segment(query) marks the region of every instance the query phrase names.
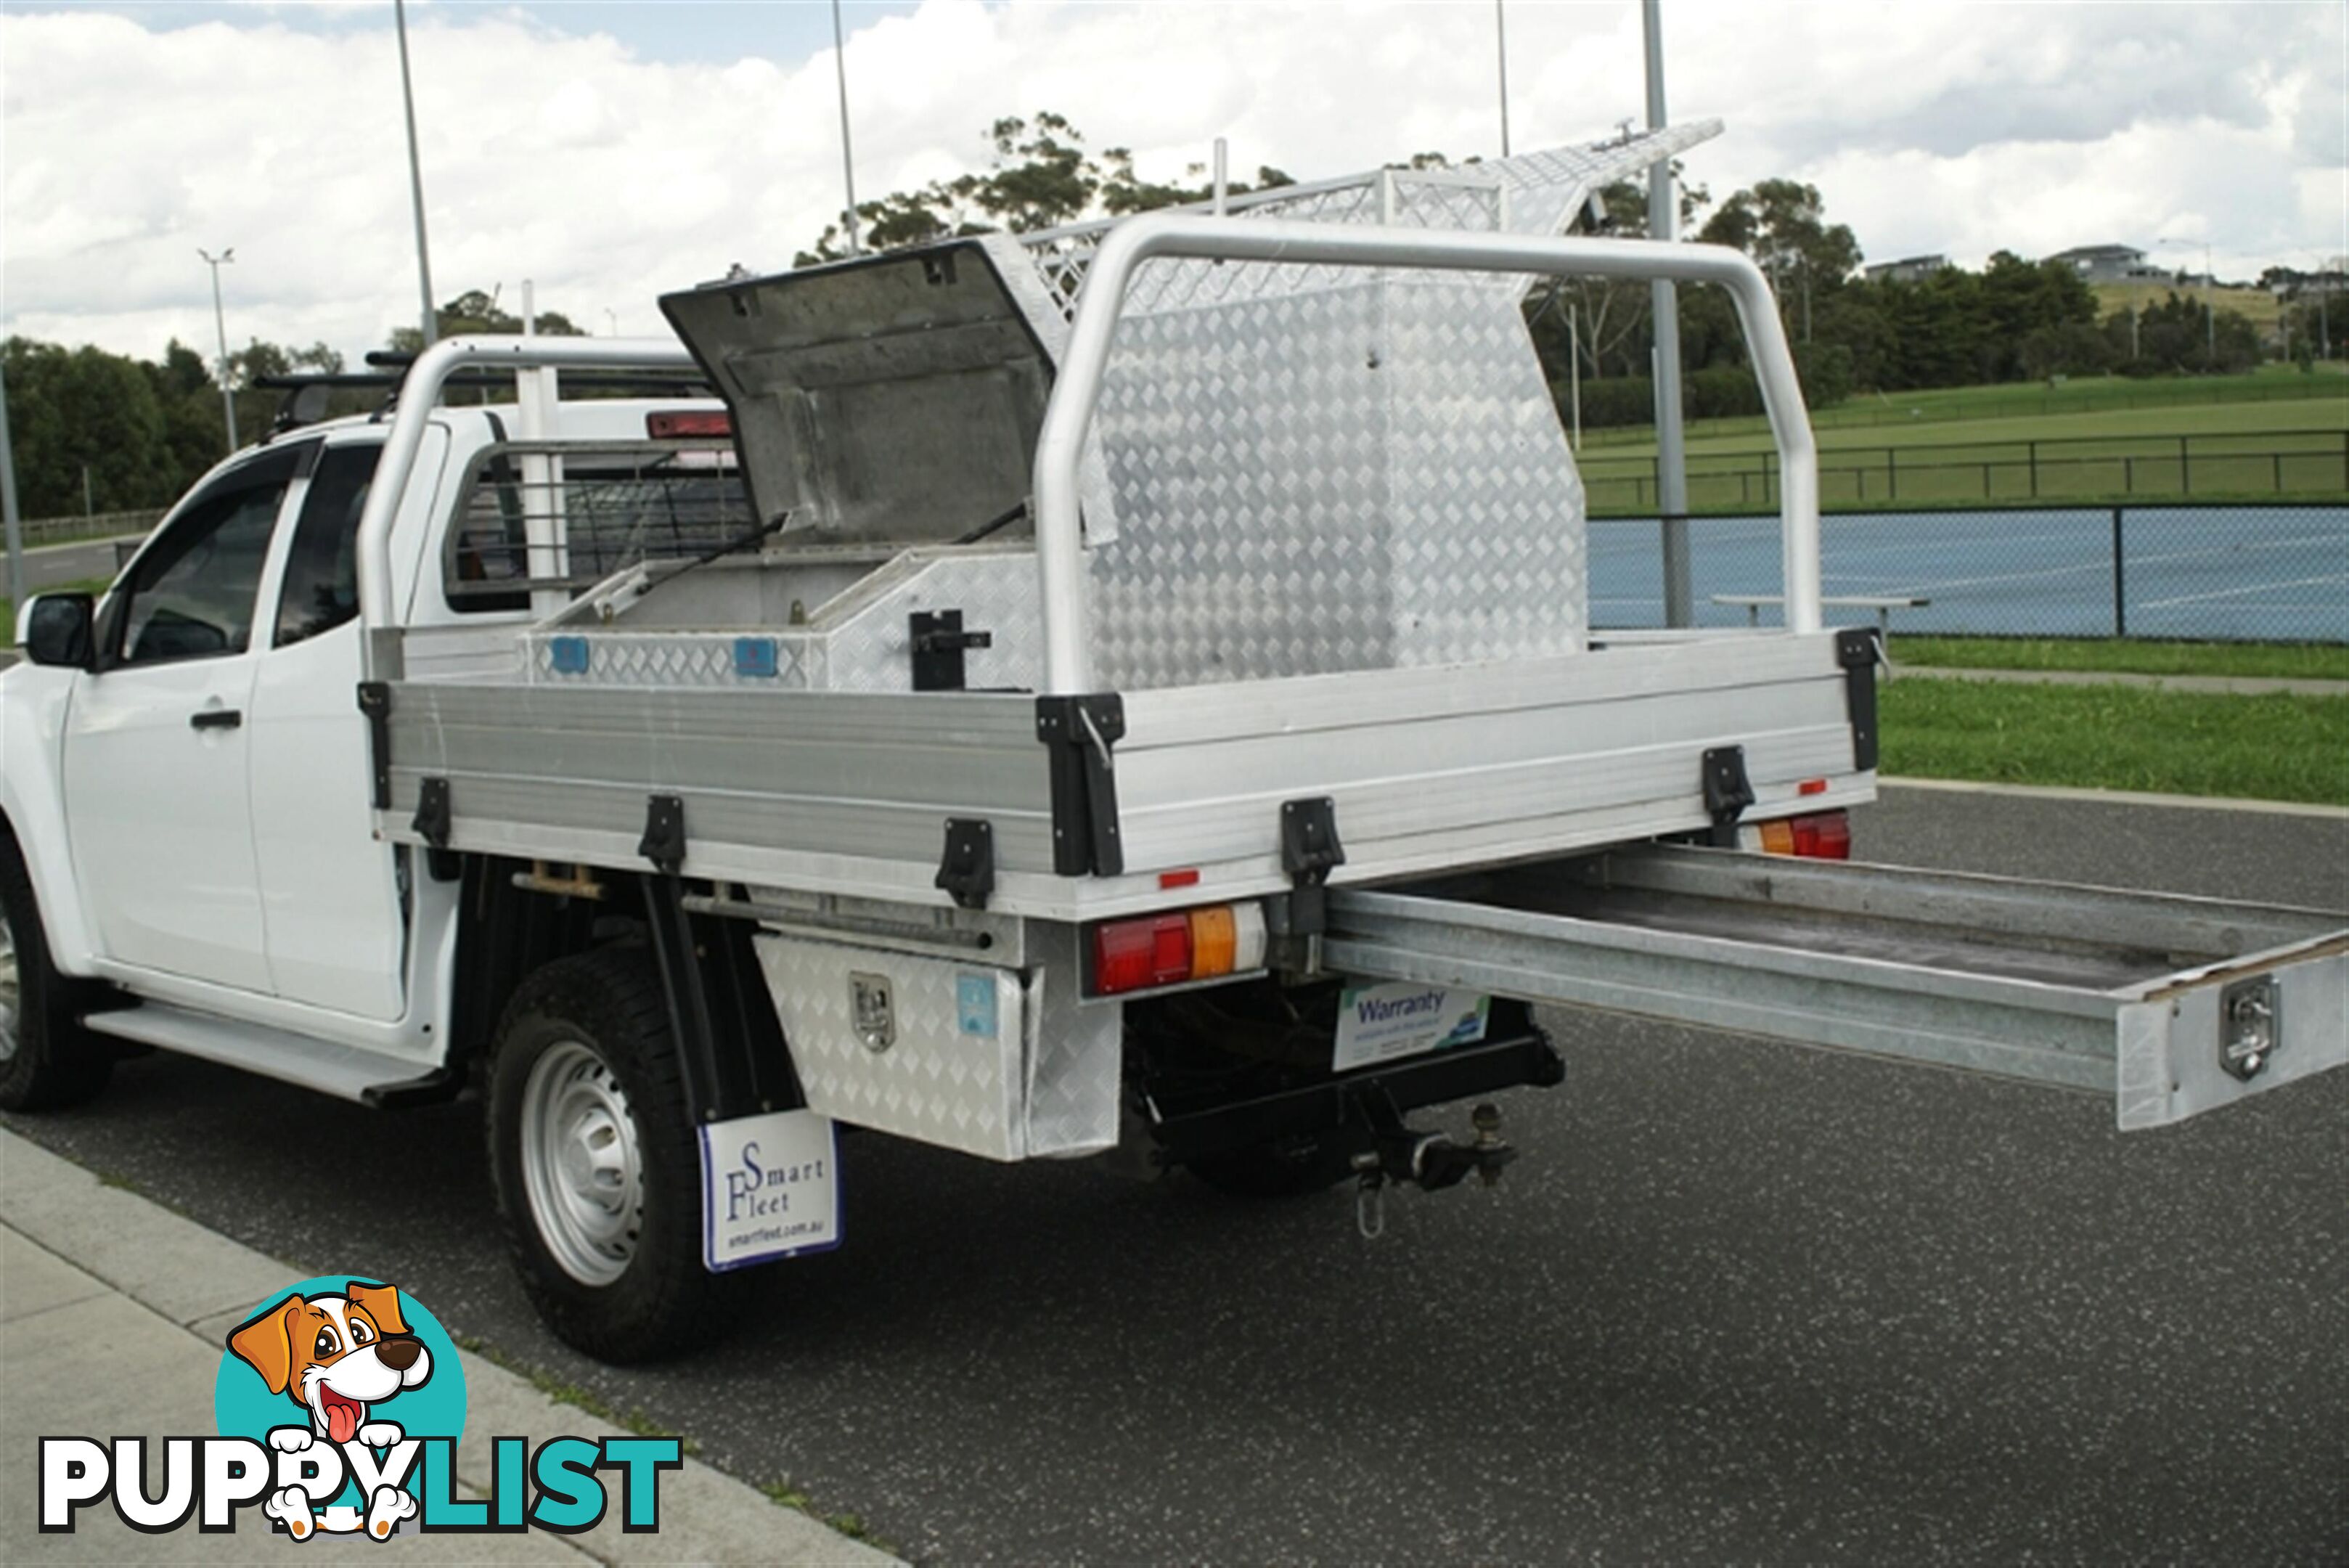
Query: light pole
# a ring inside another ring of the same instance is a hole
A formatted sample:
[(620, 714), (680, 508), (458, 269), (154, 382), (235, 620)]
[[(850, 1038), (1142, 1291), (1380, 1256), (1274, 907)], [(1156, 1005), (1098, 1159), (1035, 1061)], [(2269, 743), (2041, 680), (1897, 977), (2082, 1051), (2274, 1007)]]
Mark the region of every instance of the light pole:
[(1495, 0), (1496, 43), (1498, 57), (1498, 84), (1501, 151), (1504, 159), (1511, 155), (1509, 120), (1506, 29), (1504, 0)]
[(835, 40), (835, 62), (846, 206), (845, 214), (849, 249), (852, 254), (862, 254), (859, 219), (854, 183), (852, 142), (844, 65), (844, 36), (842, 19), (840, 0), (832, 0), (831, 9)]
[(403, 0), (395, 0), (395, 14), (411, 185), (411, 197), (419, 269), (422, 348), (429, 348), (437, 340), (437, 318), (429, 263), (429, 250), (417, 129)]
[(2328, 259), (2313, 252), (2303, 250), (2294, 253), (2315, 263), (2314, 283), (2319, 312), (2319, 334), (2316, 358), (2321, 360), (2330, 359), (2332, 351), (2332, 340), (2330, 337), (2328, 296), (2333, 284), (2341, 275), (2343, 269), (2340, 257)]
[(233, 246), (225, 248), (217, 258), (198, 246), (198, 254), (211, 268), (219, 356), (218, 361), (220, 383), (223, 403), (225, 430), (228, 452), (233, 454), (239, 449), (239, 442), (233, 393), (230, 385), (230, 366), (226, 343), (219, 268), (233, 262)]
[(5, 373), (0, 373), (0, 524), (5, 526), (8, 597), (13, 607), (21, 607), (25, 596), (21, 520), (19, 515), (5, 388)]
[[(1681, 390), (1680, 341), (1675, 286), (1668, 280), (1651, 284), (1654, 348), (1653, 381), (1658, 446), (1658, 496), (1661, 523), (1666, 625), (1675, 628), (1694, 624)], [(1651, 131), (1666, 124), (1660, 0), (1643, 0), (1647, 121)], [(1649, 202), (1650, 234), (1659, 241), (1673, 238), (1675, 205), (1670, 159), (1665, 157), (1651, 167)]]
[(1568, 307), (1569, 337), (1570, 400), (1572, 429), (1572, 451), (1578, 459), (1582, 441), (1582, 426), (1579, 387), (1579, 333), (1578, 306), (1570, 301)]

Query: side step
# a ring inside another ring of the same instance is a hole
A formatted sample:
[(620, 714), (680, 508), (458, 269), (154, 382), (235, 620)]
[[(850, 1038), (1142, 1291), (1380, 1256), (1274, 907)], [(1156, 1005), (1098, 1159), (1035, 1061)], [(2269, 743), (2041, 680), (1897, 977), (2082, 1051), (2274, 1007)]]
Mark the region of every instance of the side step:
[(1332, 890), (1324, 963), (1340, 974), (1463, 986), (1535, 1002), (1580, 1005), (2114, 1095), (2122, 1129), (2163, 1126), (2349, 1061), (2349, 922), (2323, 912), (2012, 879), (1678, 847), (1645, 846), (1393, 891)]
[(420, 1080), (432, 1078), (431, 1069), (412, 1060), (359, 1049), (175, 1007), (150, 1000), (135, 1008), (88, 1014), (83, 1023), (91, 1031), (233, 1066), (351, 1101), (380, 1106), (413, 1096)]

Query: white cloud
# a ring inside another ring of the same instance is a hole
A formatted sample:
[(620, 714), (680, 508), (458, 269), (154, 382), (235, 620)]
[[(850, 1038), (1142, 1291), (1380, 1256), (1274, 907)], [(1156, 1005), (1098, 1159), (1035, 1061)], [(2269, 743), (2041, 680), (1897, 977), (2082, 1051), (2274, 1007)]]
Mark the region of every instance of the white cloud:
[[(2209, 236), (2223, 271), (2244, 272), (2298, 252), (2346, 250), (2344, 9), (2335, 5), (2083, 6), (1704, 5), (1667, 5), (1671, 99), (1681, 116), (1722, 115), (1731, 132), (1691, 159), (1691, 174), (1718, 194), (1771, 174), (1810, 180), (1877, 257), (1938, 250), (1971, 262), (2000, 247), (2037, 254), (2081, 243)], [(225, 276), (233, 337), (328, 342), (355, 355), (416, 313), (397, 58), (388, 27), (283, 6), (176, 26), (93, 11), (0, 16), (6, 329), (152, 356), (168, 336), (211, 343), (209, 282), (193, 247), (237, 246)], [(553, 31), (523, 10), (431, 6), (410, 12), (437, 293), (536, 280), (539, 299), (586, 324), (657, 331), (656, 294), (747, 265), (783, 265), (839, 204), (832, 59), (647, 59), (609, 36)], [(1068, 115), (1100, 146), (1129, 145), (1151, 173), (1174, 175), (1226, 134), (1239, 171), (1267, 161), (1311, 178), (1423, 151), (1496, 151), (1491, 6), (1470, 4), (929, 3), (859, 26), (849, 46), (861, 191), (869, 196), (981, 163), (991, 119), (1048, 108)], [(1642, 109), (1637, 6), (1510, 4), (1513, 140), (1524, 148), (1588, 136)]]

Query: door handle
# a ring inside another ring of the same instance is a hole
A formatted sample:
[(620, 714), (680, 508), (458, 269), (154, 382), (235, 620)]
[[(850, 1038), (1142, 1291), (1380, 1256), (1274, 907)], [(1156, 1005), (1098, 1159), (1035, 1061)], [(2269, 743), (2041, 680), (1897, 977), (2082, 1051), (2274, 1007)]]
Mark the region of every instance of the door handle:
[(205, 709), (193, 713), (190, 719), (191, 727), (197, 730), (233, 729), (240, 727), (242, 722), (242, 711), (230, 709)]

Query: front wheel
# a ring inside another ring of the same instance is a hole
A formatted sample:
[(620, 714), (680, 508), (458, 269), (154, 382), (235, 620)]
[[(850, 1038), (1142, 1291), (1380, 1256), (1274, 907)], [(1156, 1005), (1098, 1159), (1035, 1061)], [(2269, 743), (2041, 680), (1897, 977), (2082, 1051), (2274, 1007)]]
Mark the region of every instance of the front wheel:
[(17, 845), (0, 834), (0, 1108), (17, 1111), (47, 1110), (78, 1104), (95, 1096), (108, 1082), (115, 1054), (81, 1027), (78, 1012), (102, 988), (62, 975), (52, 963), (34, 888)]
[(519, 987), (501, 1025), (489, 1076), (488, 1135), (498, 1204), (511, 1253), (533, 1306), (558, 1336), (585, 1353), (613, 1364), (645, 1360), (707, 1338), (732, 1314), (714, 1309), (716, 1297), (740, 1283), (733, 1276), (712, 1276), (701, 1265), (699, 1158), (658, 972), (644, 950), (621, 946), (547, 964)]

